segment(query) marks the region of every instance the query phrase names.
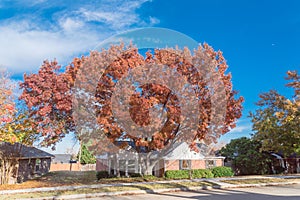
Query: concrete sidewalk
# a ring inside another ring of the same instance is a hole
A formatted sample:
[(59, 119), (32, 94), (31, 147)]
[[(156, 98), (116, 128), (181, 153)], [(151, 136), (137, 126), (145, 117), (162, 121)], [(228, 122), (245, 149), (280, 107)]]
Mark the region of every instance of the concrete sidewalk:
[[(105, 196), (112, 196), (130, 194), (160, 193), (176, 191), (198, 190), (209, 189), (237, 188), (240, 187), (256, 187), (272, 185), (284, 185), (291, 184), (300, 183), (300, 179), (300, 174), (296, 174), (294, 175), (288, 175), (280, 176), (276, 175), (254, 176), (229, 177), (225, 178), (211, 178), (207, 179), (205, 178), (201, 179), (183, 180), (173, 180), (167, 181), (147, 182), (126, 183), (108, 184), (95, 184), (91, 185), (71, 186), (50, 187), (40, 188), (33, 188), (13, 190), (4, 190), (0, 191), (0, 195), (10, 194), (25, 193), (42, 192), (59, 191), (70, 190), (85, 189), (87, 188), (94, 189), (106, 187), (121, 186), (131, 186), (143, 184), (169, 183), (188, 182), (192, 181), (196, 182), (207, 181), (216, 185), (212, 186), (192, 187), (188, 188), (184, 187), (178, 188), (159, 189), (147, 190), (137, 190), (117, 192), (106, 192), (87, 194), (83, 194), (65, 195), (59, 196), (43, 197), (43, 199), (78, 199), (91, 198)], [(297, 182), (293, 181), (281, 182), (264, 183), (254, 184), (233, 184), (222, 182), (225, 180), (235, 180), (256, 179), (260, 179), (262, 178), (267, 178), (290, 179), (295, 178), (299, 179)]]

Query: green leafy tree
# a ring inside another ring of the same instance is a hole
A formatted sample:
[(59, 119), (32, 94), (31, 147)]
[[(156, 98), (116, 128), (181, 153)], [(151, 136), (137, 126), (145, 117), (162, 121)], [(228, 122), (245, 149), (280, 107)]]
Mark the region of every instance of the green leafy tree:
[(88, 150), (87, 146), (83, 144), (81, 147), (81, 149), (78, 154), (78, 158), (80, 163), (83, 164), (94, 164), (96, 163), (96, 159), (94, 155)]
[(221, 149), (220, 152), (221, 155), (226, 157), (227, 161), (231, 161), (234, 170), (236, 174), (240, 175), (259, 174), (265, 174), (270, 173), (270, 169), (271, 160), (270, 155), (266, 154), (267, 153), (260, 152), (261, 147), (261, 143), (258, 141), (250, 138), (244, 137), (239, 138), (231, 140), (231, 142)]
[(254, 138), (262, 142), (262, 150), (272, 152), (281, 153), (286, 158), (290, 156), (295, 153), (300, 155), (300, 86), (300, 77), (296, 71), (292, 72), (288, 71), (286, 79), (291, 81), (286, 85), (295, 91), (293, 98), (287, 98), (276, 91), (272, 90), (266, 93), (260, 94), (260, 100), (256, 103), (259, 108), (255, 112), (250, 114), (253, 124)]

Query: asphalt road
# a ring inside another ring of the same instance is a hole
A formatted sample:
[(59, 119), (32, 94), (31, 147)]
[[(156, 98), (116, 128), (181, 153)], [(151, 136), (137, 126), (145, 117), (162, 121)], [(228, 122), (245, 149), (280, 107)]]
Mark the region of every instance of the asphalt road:
[(207, 190), (203, 190), (192, 192), (178, 192), (158, 194), (151, 194), (128, 196), (111, 196), (96, 198), (92, 199), (111, 200), (132, 200), (130, 199), (137, 200), (198, 200), (196, 199), (203, 200), (237, 200), (300, 200), (300, 184), (295, 185), (275, 186), (248, 188), (221, 189)]

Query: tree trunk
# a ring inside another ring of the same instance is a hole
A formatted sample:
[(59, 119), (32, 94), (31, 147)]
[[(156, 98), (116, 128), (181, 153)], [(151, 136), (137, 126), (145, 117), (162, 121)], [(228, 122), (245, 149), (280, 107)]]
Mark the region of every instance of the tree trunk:
[(191, 164), (192, 160), (190, 160), (188, 161), (189, 169), (189, 179), (192, 179), (192, 165)]
[(149, 152), (151, 153), (144, 154), (140, 154), (140, 163), (142, 171), (142, 175), (152, 175), (153, 169), (157, 163), (158, 163), (159, 159), (152, 159), (151, 161), (151, 154), (153, 153)]
[(80, 139), (79, 140), (79, 149), (78, 160), (80, 165), (81, 163), (81, 158), (82, 154), (81, 156), (82, 152), (82, 143)]
[(119, 157), (117, 153), (115, 156), (115, 162), (116, 160), (115, 164), (116, 172), (116, 176), (119, 177), (121, 176), (120, 172), (120, 168)]
[(15, 169), (17, 162), (16, 162), (17, 160), (16, 159), (4, 158), (2, 156), (0, 166), (1, 164), (0, 173), (0, 185), (4, 184), (8, 184), (11, 177), (15, 177), (12, 175), (14, 175), (13, 173)]

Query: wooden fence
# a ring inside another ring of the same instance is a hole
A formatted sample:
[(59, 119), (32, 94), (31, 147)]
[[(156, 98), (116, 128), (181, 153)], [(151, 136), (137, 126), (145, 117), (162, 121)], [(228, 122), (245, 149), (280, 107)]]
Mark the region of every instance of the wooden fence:
[(84, 165), (77, 163), (59, 163), (55, 164), (53, 162), (50, 166), (50, 171), (92, 171), (96, 170), (96, 164), (88, 164)]

